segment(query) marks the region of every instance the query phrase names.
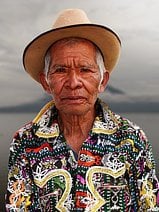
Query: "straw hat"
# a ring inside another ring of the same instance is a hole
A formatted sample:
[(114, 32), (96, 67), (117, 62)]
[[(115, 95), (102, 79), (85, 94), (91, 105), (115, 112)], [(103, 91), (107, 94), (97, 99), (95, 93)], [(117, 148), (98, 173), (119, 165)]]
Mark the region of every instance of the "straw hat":
[(92, 24), (83, 10), (77, 9), (66, 9), (60, 13), (54, 24), (52, 29), (41, 34), (28, 44), (24, 51), (23, 58), (23, 62), (25, 70), (39, 83), (39, 74), (44, 68), (44, 58), (47, 51), (50, 46), (57, 41), (61, 39), (71, 37), (75, 37), (84, 38), (94, 43), (101, 51), (103, 55), (106, 69), (110, 72), (112, 71), (114, 67), (117, 62), (120, 52), (120, 47), (121, 45), (119, 37), (110, 29), (102, 25)]

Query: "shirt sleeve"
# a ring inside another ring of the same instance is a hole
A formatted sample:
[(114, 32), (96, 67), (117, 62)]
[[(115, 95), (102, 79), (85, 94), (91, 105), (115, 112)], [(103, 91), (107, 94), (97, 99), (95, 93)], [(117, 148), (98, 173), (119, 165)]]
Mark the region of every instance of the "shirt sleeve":
[(23, 146), (21, 136), (17, 133), (14, 138), (11, 144), (10, 149), (10, 153), (8, 167), (8, 179), (6, 199), (6, 211), (28, 211), (28, 207), (32, 204), (31, 200), (32, 190), (32, 181), (30, 175), (29, 164), (26, 157), (25, 153), (25, 149)]
[(138, 202), (139, 206), (139, 211), (159, 211), (159, 183), (156, 175), (155, 168), (155, 163), (154, 158), (152, 152), (152, 148), (150, 143), (147, 139), (143, 131), (141, 129), (139, 132), (140, 141), (142, 141), (144, 147), (139, 153), (136, 159), (137, 177), (137, 184), (139, 192), (139, 198)]

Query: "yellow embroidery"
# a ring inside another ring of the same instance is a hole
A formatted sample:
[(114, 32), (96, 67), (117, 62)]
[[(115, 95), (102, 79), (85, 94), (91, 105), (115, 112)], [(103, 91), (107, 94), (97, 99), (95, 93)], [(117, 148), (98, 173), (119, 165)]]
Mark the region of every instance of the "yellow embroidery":
[(106, 203), (106, 200), (100, 196), (93, 183), (93, 176), (96, 172), (97, 173), (107, 174), (115, 178), (117, 178), (124, 174), (125, 172), (126, 167), (124, 166), (119, 169), (116, 171), (114, 171), (109, 168), (99, 166), (95, 166), (93, 167), (92, 167), (87, 171), (86, 176), (86, 183), (91, 193), (95, 199), (96, 201), (92, 206), (90, 212), (95, 212), (100, 208)]
[(134, 140), (130, 139), (124, 139), (126, 140), (122, 140), (119, 145), (116, 146), (119, 147), (120, 147), (125, 144), (129, 143), (132, 147), (134, 152), (139, 150), (136, 148), (135, 148), (134, 144)]
[(152, 208), (154, 207), (156, 202), (156, 198), (155, 193), (154, 195), (152, 188), (153, 190), (153, 186), (151, 182), (146, 180), (143, 182), (142, 188), (140, 192), (141, 199), (140, 200), (141, 202), (139, 202), (140, 205), (144, 204), (142, 203), (142, 197), (144, 201), (145, 199), (146, 208), (150, 208), (148, 207)]
[(30, 196), (26, 197), (24, 197), (23, 192), (25, 192), (25, 185), (23, 181), (15, 181), (12, 186), (13, 193), (9, 196), (9, 202), (17, 207), (20, 207), (21, 203), (24, 203), (26, 200), (25, 208), (31, 204), (30, 200)]
[(68, 197), (70, 193), (72, 185), (72, 180), (71, 176), (68, 171), (62, 169), (58, 169), (56, 170), (52, 170), (47, 173), (43, 178), (39, 180), (40, 179), (36, 179), (34, 180), (37, 185), (41, 188), (48, 182), (51, 178), (59, 176), (63, 176), (65, 180), (65, 189), (63, 194), (61, 198), (58, 202), (56, 206), (57, 209), (62, 212), (68, 212), (68, 210), (64, 205), (64, 204)]
[(102, 128), (104, 129), (96, 128), (94, 127), (92, 130), (93, 133), (99, 133), (108, 134), (112, 134), (116, 132), (116, 128), (111, 130), (110, 129), (106, 129)]
[(60, 134), (57, 132), (47, 133), (43, 132), (45, 133), (41, 132), (38, 132), (37, 130), (36, 134), (38, 137), (49, 138), (56, 137)]
[(33, 123), (37, 123), (40, 119), (43, 114), (49, 109), (51, 109), (49, 108), (55, 104), (53, 103), (55, 102), (51, 101), (45, 105), (40, 111), (35, 118), (34, 117)]

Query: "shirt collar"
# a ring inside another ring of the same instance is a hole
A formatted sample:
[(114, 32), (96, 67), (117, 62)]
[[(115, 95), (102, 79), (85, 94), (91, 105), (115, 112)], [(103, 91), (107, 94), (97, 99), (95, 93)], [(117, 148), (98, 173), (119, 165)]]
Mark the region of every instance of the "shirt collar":
[(112, 134), (116, 131), (119, 126), (118, 115), (114, 114), (108, 107), (105, 103), (98, 99), (97, 102), (96, 111), (97, 109), (97, 115), (94, 122), (92, 130), (93, 133), (101, 134), (99, 133), (106, 134)]
[[(39, 137), (47, 138), (59, 136), (60, 132), (59, 126), (57, 120), (57, 110), (53, 101), (52, 101), (48, 103), (47, 103), (38, 114), (33, 121), (33, 125), (35, 130), (35, 134)], [(97, 100), (96, 107), (97, 113), (92, 129), (92, 133), (101, 134), (113, 134), (117, 129), (119, 125), (118, 118), (116, 117), (118, 116), (111, 112), (111, 111), (105, 103), (100, 101), (101, 100)]]

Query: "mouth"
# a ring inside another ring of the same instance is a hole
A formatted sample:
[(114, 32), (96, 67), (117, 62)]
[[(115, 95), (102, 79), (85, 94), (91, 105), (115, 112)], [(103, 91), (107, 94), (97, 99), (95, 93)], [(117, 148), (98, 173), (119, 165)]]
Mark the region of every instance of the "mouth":
[(68, 97), (63, 97), (60, 99), (64, 102), (67, 102), (70, 103), (68, 102), (73, 103), (81, 103), (85, 101), (86, 99), (86, 97), (80, 96), (66, 96)]

